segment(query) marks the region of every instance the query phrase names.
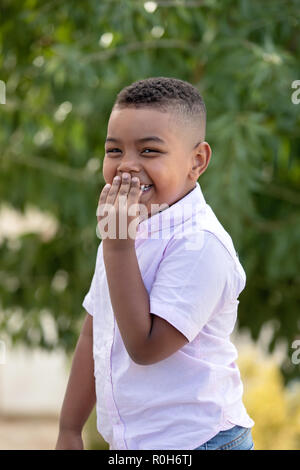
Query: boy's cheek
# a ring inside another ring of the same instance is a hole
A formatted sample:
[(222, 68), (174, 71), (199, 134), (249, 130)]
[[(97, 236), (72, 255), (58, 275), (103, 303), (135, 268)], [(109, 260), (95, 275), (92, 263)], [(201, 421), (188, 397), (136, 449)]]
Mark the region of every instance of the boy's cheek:
[(113, 179), (116, 174), (116, 170), (114, 170), (111, 168), (106, 168), (108, 167), (104, 165), (106, 164), (103, 164), (103, 168), (102, 172), (105, 183), (106, 183), (112, 184)]

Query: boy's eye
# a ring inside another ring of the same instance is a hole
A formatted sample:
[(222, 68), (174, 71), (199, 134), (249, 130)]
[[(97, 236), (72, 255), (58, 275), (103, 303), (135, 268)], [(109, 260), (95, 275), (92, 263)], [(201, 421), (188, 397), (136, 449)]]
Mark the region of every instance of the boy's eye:
[(109, 150), (106, 150), (106, 153), (110, 153), (115, 151), (113, 150), (121, 151), (118, 149), (113, 149)]
[[(143, 150), (142, 153), (161, 153), (157, 150), (147, 148)], [(115, 149), (106, 150), (106, 153), (117, 153), (113, 151), (121, 152), (121, 150), (117, 148), (113, 148)], [(149, 150), (149, 152), (145, 152), (148, 150)]]
[(147, 148), (143, 150), (143, 153), (147, 151), (148, 149), (150, 153), (159, 153), (159, 151), (157, 150)]

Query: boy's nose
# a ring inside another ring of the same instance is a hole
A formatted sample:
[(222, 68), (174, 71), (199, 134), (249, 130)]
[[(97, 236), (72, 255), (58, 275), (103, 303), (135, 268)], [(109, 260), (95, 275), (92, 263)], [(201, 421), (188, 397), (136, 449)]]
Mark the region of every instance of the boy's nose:
[(129, 173), (131, 176), (135, 175), (140, 172), (140, 164), (132, 153), (124, 153), (122, 160), (119, 165), (117, 169), (118, 174)]

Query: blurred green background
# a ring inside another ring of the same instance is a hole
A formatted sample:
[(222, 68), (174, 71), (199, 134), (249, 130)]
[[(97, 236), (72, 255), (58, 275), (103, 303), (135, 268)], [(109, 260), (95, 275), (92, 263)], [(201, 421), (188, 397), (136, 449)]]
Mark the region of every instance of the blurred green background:
[[(207, 109), (207, 139), (213, 152), (208, 169), (199, 179), (206, 200), (232, 238), (247, 276), (247, 285), (240, 297), (237, 331), (248, 331), (255, 343), (266, 324), (271, 332), (268, 344), (270, 355), (279, 344), (284, 348), (285, 357), (278, 366), (273, 364), (275, 372), (268, 375), (268, 363), (252, 354), (241, 365), (250, 415), (257, 423), (257, 443), (262, 448), (283, 445), (283, 436), (291, 435), (284, 445), (300, 449), (300, 404), (286, 405), (286, 395), (298, 381), (300, 366), (292, 361), (293, 343), (300, 335), (299, 304), (300, 283), (299, 216), (300, 192), (300, 104), (294, 103), (292, 83), (300, 77), (300, 56), (299, 1), (222, 0), (145, 2), (141, 1), (88, 0), (80, 2), (2, 0), (0, 16), (0, 79), (6, 84), (6, 103), (0, 106), (0, 206), (16, 209), (21, 216), (32, 206), (52, 219), (52, 230), (41, 221), (44, 230), (27, 232), (12, 240), (4, 229), (0, 245), (0, 337), (14, 347), (20, 344), (33, 349), (62, 350), (71, 358), (84, 316), (82, 301), (89, 288), (94, 269), (99, 240), (96, 235), (96, 211), (98, 199), (103, 186), (102, 165), (108, 118), (117, 93), (133, 81), (153, 76), (175, 77), (191, 82), (203, 95)], [(96, 446), (100, 438), (87, 431), (88, 447)], [(279, 408), (281, 414), (274, 429), (269, 421)], [(296, 422), (293, 431), (286, 431), (292, 415)], [(86, 428), (94, 430), (94, 419), (92, 415)], [(48, 335), (45, 325), (50, 323), (54, 334)], [(279, 392), (277, 401), (272, 386)]]

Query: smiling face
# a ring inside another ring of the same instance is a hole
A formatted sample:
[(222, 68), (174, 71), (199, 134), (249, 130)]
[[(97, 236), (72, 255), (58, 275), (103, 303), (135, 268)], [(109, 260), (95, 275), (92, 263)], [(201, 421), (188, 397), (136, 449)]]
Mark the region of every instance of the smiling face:
[(147, 207), (148, 216), (151, 216), (151, 204), (166, 204), (170, 206), (182, 198), (195, 188), (195, 184), (200, 174), (204, 172), (209, 162), (211, 151), (209, 146), (206, 142), (202, 142), (186, 130), (181, 128), (175, 122), (170, 113), (164, 113), (152, 108), (128, 108), (114, 108), (109, 118), (105, 148), (105, 155), (103, 163), (103, 175), (106, 183), (111, 183), (116, 175), (121, 176), (125, 172), (138, 177), (141, 184), (152, 184), (152, 188), (141, 195), (139, 202)]

